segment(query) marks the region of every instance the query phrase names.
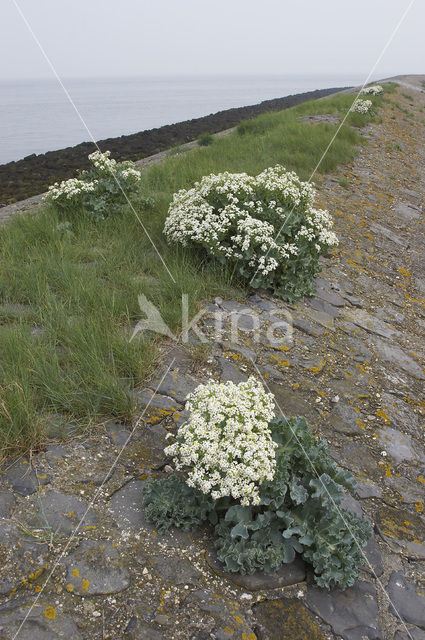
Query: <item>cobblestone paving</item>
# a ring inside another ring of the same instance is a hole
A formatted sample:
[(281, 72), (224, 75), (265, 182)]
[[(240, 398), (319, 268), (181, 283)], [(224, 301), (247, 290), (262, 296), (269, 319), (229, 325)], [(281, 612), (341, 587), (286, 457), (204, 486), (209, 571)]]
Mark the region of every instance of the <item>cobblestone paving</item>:
[[(367, 128), (367, 142), (353, 164), (319, 180), (319, 204), (333, 211), (341, 246), (324, 261), (315, 298), (288, 306), (261, 291), (243, 300), (217, 300), (207, 305), (199, 326), (204, 335), (216, 338), (204, 360), (196, 360), (185, 346), (164, 345), (164, 368), (139, 395), (141, 403), (155, 397), (133, 435), (128, 425), (111, 422), (99, 426), (96, 432), (59, 441), (55, 427), (62, 417), (52, 418), (52, 441), (41, 454), (4, 465), (0, 492), (0, 639), (13, 639), (27, 613), (28, 617), (17, 637), (21, 640), (55, 639), (192, 640), (338, 640), (425, 640), (425, 459), (424, 426), (425, 296), (424, 247), (425, 154), (424, 95), (419, 77), (407, 78), (412, 99), (404, 97), (405, 85), (392, 99), (414, 116), (385, 107), (382, 122)], [(345, 499), (344, 507), (366, 515), (374, 522), (374, 537), (366, 548), (367, 562), (356, 585), (344, 591), (314, 588), (310, 569), (300, 559), (273, 575), (238, 576), (224, 573), (214, 555), (208, 529), (191, 534), (176, 531), (163, 538), (145, 521), (140, 499), (147, 476), (161, 472), (167, 462), (162, 451), (168, 430), (174, 431), (185, 419), (184, 401), (187, 393), (207, 378), (240, 381), (251, 373), (260, 377), (275, 395), (278, 408), (287, 415), (304, 414), (316, 432), (326, 438), (334, 458), (358, 478), (357, 497)], [(60, 424), (62, 434), (72, 433), (72, 425)], [(83, 516), (79, 531), (69, 538)]]

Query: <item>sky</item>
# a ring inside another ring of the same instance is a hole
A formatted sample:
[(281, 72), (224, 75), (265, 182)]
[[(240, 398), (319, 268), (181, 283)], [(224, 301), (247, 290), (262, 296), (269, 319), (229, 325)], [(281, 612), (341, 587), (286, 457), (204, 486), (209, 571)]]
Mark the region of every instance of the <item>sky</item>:
[[(60, 77), (109, 77), (242, 74), (247, 75), (268, 74), (272, 75), (369, 74), (411, 0), (261, 0), (0, 0), (0, 20), (2, 36), (0, 40), (0, 80), (54, 77), (52, 72), (16, 7), (17, 3)], [(385, 77), (398, 74), (425, 72), (423, 27), (425, 23), (425, 0), (416, 0), (376, 69), (373, 77)]]

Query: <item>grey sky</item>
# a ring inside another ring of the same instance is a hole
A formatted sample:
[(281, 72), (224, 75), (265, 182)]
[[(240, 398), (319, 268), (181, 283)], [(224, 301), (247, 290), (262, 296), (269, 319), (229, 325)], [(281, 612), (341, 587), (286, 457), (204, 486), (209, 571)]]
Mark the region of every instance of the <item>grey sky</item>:
[[(199, 74), (344, 74), (361, 73), (367, 75), (410, 0), (242, 0), (96, 0), (17, 0), (22, 10), (61, 77)], [(11, 0), (1, 0), (0, 79), (51, 77), (51, 72)], [(425, 1), (416, 1), (375, 73), (375, 77), (403, 73), (425, 73), (425, 64), (423, 29), (425, 22)]]

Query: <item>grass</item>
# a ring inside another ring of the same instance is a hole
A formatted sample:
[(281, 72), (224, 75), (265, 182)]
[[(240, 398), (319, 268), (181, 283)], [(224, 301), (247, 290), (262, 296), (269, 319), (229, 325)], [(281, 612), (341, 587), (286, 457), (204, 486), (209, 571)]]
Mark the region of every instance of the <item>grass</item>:
[[(305, 103), (291, 109), (262, 115), (241, 125), (234, 134), (216, 139), (212, 145), (197, 148), (184, 155), (171, 155), (161, 163), (144, 168), (141, 198), (149, 196), (155, 199), (155, 208), (146, 212), (136, 198), (133, 204), (175, 281), (171, 278), (130, 208), (115, 212), (99, 225), (78, 220), (65, 225), (53, 209), (42, 205), (36, 215), (18, 215), (0, 229), (0, 457), (37, 447), (45, 437), (46, 424), (51, 413), (65, 414), (83, 425), (112, 416), (124, 420), (131, 420), (136, 409), (128, 391), (140, 385), (158, 367), (159, 339), (154, 335), (143, 335), (129, 341), (134, 326), (143, 317), (138, 304), (138, 295), (145, 294), (159, 310), (173, 332), (181, 330), (181, 293), (190, 293), (190, 317), (197, 311), (202, 301), (213, 297), (242, 295), (245, 285), (234, 278), (232, 272), (178, 247), (168, 247), (161, 232), (173, 192), (188, 187), (205, 174), (227, 170), (255, 174), (269, 166), (279, 163), (295, 171), (304, 179), (308, 179), (336, 131), (336, 126), (329, 124), (311, 125), (298, 119), (303, 114), (335, 113), (344, 115), (354, 98), (350, 95), (336, 95), (328, 99)], [(371, 120), (369, 116), (350, 114), (319, 168), (320, 174), (352, 160), (362, 139), (357, 127)], [(201, 362), (207, 354), (203, 352), (193, 355)], [(170, 153), (179, 153), (180, 147)]]
[(213, 143), (214, 141), (214, 137), (210, 134), (208, 133), (204, 133), (199, 136), (198, 141), (197, 140), (199, 146), (207, 146)]

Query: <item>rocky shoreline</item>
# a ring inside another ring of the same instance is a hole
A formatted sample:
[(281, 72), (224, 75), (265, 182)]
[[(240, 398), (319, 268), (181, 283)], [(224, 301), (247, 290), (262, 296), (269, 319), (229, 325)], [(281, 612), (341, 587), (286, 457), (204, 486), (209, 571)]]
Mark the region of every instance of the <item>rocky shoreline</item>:
[[(331, 88), (302, 93), (265, 101), (258, 104), (225, 110), (206, 116), (114, 138), (103, 139), (97, 142), (102, 151), (111, 150), (113, 157), (119, 160), (136, 160), (152, 155), (179, 144), (183, 144), (197, 139), (203, 133), (214, 133), (228, 129), (236, 125), (241, 121), (269, 111), (276, 111), (288, 108), (309, 100), (321, 98), (342, 90), (342, 88)], [(43, 192), (54, 182), (74, 176), (76, 171), (86, 167), (88, 154), (94, 151), (96, 147), (93, 142), (85, 142), (75, 146), (38, 155), (33, 154), (20, 160), (0, 165), (0, 207), (22, 200)]]

